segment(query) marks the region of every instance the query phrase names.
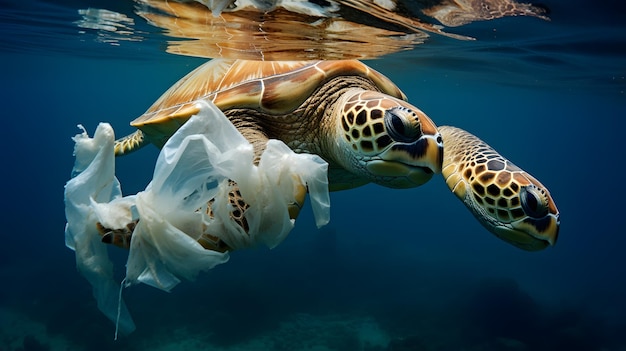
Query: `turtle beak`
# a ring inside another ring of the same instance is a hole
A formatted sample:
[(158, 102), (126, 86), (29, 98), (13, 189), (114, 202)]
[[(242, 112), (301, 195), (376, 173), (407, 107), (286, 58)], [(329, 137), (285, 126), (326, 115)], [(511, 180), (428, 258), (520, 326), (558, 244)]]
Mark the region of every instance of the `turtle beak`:
[(496, 227), (494, 232), (497, 236), (514, 245), (525, 250), (532, 251), (537, 251), (556, 244), (560, 227), (560, 217), (558, 213), (551, 213), (544, 217), (539, 219), (531, 218), (527, 218), (523, 220), (512, 223), (510, 228)]
[(410, 108), (417, 116), (422, 135), (416, 140), (408, 143), (398, 142), (381, 154), (381, 158), (385, 160), (391, 160), (402, 163), (410, 167), (422, 169), (426, 173), (431, 175), (441, 173), (444, 153), (443, 152), (443, 141), (441, 135), (432, 121), (427, 115), (415, 107)]
[(397, 143), (385, 151), (381, 155), (381, 161), (377, 161), (369, 162), (367, 166), (370, 172), (376, 173), (382, 176), (387, 176), (397, 178), (394, 182), (386, 182), (385, 186), (396, 188), (409, 188), (419, 186), (429, 181), (434, 174), (441, 173), (443, 157), (443, 147), (442, 138), (430, 120), (428, 120), (430, 127), (427, 135), (425, 132), (419, 139), (412, 143)]

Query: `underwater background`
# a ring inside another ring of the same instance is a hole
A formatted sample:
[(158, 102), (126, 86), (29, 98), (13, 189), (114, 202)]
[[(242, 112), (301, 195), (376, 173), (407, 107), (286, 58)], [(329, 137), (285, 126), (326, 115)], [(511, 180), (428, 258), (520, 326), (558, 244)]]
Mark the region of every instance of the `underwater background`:
[[(438, 125), (454, 125), (471, 131), (550, 188), (562, 216), (558, 244), (539, 252), (523, 252), (488, 233), (453, 195), (438, 176), (420, 188), (396, 190), (373, 185), (331, 194), (331, 222), (318, 231), (309, 206), (305, 207), (289, 237), (273, 250), (262, 247), (232, 253), (229, 262), (177, 286), (170, 294), (141, 284), (122, 291), (138, 328), (134, 333), (113, 342), (114, 325), (98, 310), (89, 284), (76, 270), (74, 252), (65, 247), (63, 189), (74, 163), (72, 138), (81, 123), (91, 135), (99, 122), (110, 122), (119, 137), (134, 130), (128, 123), (141, 114), (173, 83), (206, 60), (167, 54), (159, 31), (135, 18), (143, 41), (106, 41), (73, 25), (80, 19), (78, 8), (110, 8), (132, 17), (132, 3), (98, 1), (0, 2), (0, 59), (3, 130), (2, 195), (0, 262), (0, 350), (544, 350), (626, 350), (626, 236), (624, 206), (626, 106), (626, 9), (620, 1), (546, 1), (551, 21), (519, 17), (469, 24), (452, 31), (475, 37), (477, 41), (458, 41), (433, 35), (423, 46), (366, 62), (392, 80)], [(150, 180), (158, 150), (151, 146), (115, 161), (124, 194), (141, 192)], [(116, 264), (121, 282), (126, 252), (112, 247), (109, 251)]]

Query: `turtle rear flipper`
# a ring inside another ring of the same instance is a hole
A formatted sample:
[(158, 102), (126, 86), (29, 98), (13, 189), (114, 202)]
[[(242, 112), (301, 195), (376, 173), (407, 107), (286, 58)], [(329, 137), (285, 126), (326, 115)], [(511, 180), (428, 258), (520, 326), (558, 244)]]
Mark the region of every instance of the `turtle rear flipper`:
[(149, 143), (145, 137), (144, 133), (140, 130), (137, 131), (119, 139), (115, 140), (114, 146), (115, 156), (123, 156), (140, 149)]

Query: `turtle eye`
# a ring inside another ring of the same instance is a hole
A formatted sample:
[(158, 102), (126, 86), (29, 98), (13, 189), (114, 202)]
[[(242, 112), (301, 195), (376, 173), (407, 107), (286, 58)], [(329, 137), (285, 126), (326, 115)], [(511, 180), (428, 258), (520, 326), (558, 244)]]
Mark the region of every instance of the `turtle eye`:
[(548, 199), (545, 190), (541, 189), (532, 183), (531, 185), (525, 186), (521, 188), (520, 195), (521, 204), (522, 208), (527, 215), (533, 218), (541, 218), (547, 215), (549, 211), (548, 206)]
[(400, 142), (411, 143), (417, 141), (421, 136), (421, 131), (419, 119), (416, 113), (405, 107), (398, 106), (385, 111), (384, 120), (385, 125), (388, 135), (394, 140)]

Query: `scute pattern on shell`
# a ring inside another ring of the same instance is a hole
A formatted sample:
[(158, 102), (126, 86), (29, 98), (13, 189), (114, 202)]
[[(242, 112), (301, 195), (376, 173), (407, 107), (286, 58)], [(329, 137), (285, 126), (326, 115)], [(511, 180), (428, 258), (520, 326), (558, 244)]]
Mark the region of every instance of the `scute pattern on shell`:
[(262, 92), (260, 79), (274, 75), (290, 73), (312, 64), (313, 63), (304, 61), (290, 62), (275, 61), (257, 65), (242, 64), (246, 61), (214, 59), (200, 66), (188, 74), (171, 87), (141, 116), (130, 124), (137, 126), (149, 123), (158, 123), (164, 118), (168, 118), (177, 115), (176, 110), (184, 105), (196, 100), (204, 98), (216, 103), (216, 98), (220, 92), (234, 89), (233, 95), (243, 91), (246, 95), (238, 95), (243, 106), (246, 100), (245, 96), (252, 97), (253, 102), (255, 97), (258, 105), (258, 97)]
[(210, 100), (223, 110), (234, 107), (243, 108), (252, 108), (273, 114), (286, 113), (294, 109), (306, 100), (311, 93), (327, 80), (340, 75), (357, 75), (369, 78), (384, 92), (390, 95), (405, 99), (404, 95), (394, 83), (382, 75), (356, 60), (334, 61), (255, 61), (214, 59), (194, 70), (170, 88), (141, 116), (130, 124), (139, 128), (148, 125), (169, 124), (173, 118), (188, 118), (193, 110), (189, 108), (192, 102), (202, 98)]

